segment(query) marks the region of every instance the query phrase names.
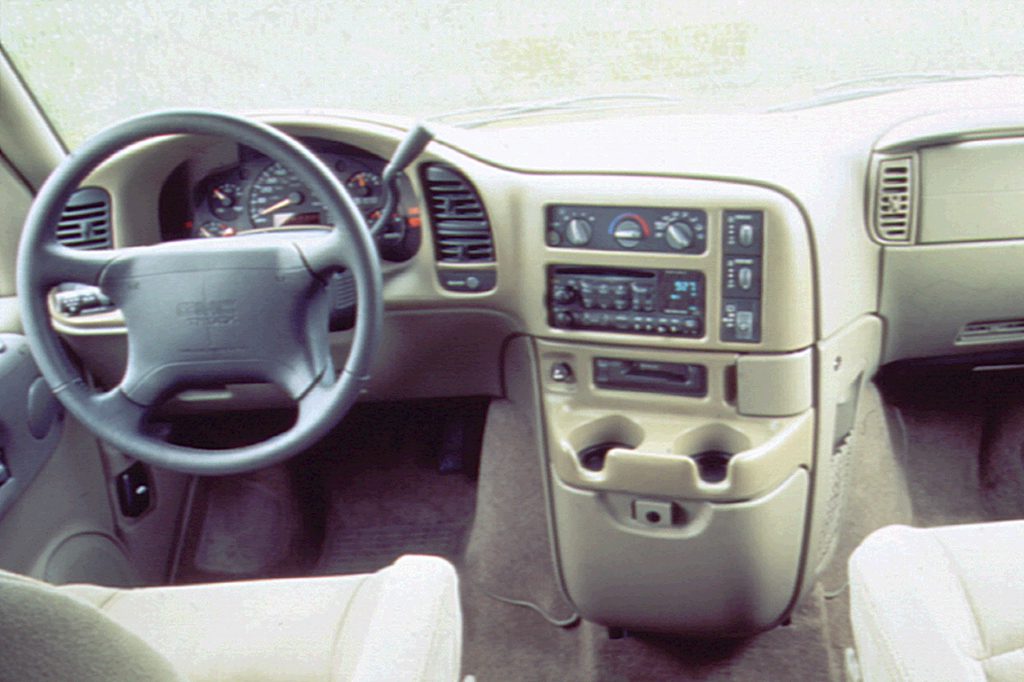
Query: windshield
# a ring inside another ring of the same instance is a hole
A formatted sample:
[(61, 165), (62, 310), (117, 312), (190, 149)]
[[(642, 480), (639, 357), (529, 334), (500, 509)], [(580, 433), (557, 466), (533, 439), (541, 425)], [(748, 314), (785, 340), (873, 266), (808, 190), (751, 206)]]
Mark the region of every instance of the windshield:
[(203, 107), (234, 110), (340, 108), (425, 117), (459, 109), (569, 98), (647, 94), (673, 98), (688, 111), (713, 113), (766, 110), (821, 96), (823, 88), (859, 90), (867, 80), (895, 73), (886, 86), (961, 73), (1024, 72), (1024, 15), (1016, 2), (912, 1), (876, 3), (802, 2), (590, 2), (429, 0), (406, 3), (323, 3), (265, 0), (225, 3), (184, 0), (0, 0), (0, 41), (69, 148), (115, 120), (156, 108)]

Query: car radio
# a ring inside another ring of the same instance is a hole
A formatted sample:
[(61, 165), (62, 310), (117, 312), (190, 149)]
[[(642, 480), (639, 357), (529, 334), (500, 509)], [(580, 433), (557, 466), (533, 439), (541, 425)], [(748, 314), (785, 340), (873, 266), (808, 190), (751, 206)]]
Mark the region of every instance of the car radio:
[(705, 277), (701, 271), (687, 270), (625, 269), (564, 266), (553, 265), (548, 270), (548, 305), (550, 326), (565, 329), (576, 329), (702, 338), (705, 333)]

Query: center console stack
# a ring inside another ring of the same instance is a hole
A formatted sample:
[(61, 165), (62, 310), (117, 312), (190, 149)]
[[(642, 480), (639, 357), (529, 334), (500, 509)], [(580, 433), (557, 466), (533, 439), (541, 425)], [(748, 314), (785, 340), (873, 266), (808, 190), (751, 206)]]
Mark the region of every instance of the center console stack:
[[(792, 201), (771, 190), (733, 183), (659, 178), (591, 178), (577, 182), (568, 194), (536, 189), (534, 213), (544, 219), (536, 276), (522, 283), (527, 300), (542, 301), (543, 316), (534, 314), (533, 351), (538, 368), (555, 550), (565, 591), (583, 617), (603, 625), (697, 636), (743, 636), (774, 626), (786, 617), (828, 556), (838, 525), (843, 454), (836, 444), (848, 444), (859, 390), (873, 360), (847, 347), (842, 367), (830, 368), (816, 338), (813, 265), (807, 227)], [(878, 330), (869, 325), (856, 333), (869, 337)], [(825, 442), (829, 458), (817, 454)]]

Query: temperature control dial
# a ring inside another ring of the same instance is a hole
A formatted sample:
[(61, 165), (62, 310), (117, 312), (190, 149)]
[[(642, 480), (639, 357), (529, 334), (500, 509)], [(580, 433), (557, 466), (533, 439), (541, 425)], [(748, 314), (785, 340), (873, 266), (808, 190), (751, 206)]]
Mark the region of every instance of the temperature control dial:
[(694, 238), (694, 232), (691, 226), (682, 222), (671, 222), (665, 229), (664, 236), (667, 244), (673, 249), (682, 251), (688, 248), (692, 245)]
[(611, 233), (617, 243), (624, 248), (632, 248), (638, 245), (645, 237), (650, 236), (650, 228), (648, 223), (641, 216), (634, 214), (624, 214), (615, 219), (612, 223), (611, 228)]

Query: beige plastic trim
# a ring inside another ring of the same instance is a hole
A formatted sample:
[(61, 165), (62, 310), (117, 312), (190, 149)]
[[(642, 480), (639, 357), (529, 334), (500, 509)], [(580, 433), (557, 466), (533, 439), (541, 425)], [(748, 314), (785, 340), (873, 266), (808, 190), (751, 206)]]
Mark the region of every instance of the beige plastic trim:
[[(920, 152), (921, 185), (920, 243), (962, 242), (1024, 238), (1024, 136), (971, 142), (927, 148)], [(1022, 134), (1024, 134), (1024, 118), (1022, 118)]]
[(20, 310), (18, 300), (15, 296), (0, 297), (0, 333), (13, 333), (18, 334), (22, 333), (20, 317)]
[(795, 353), (774, 356), (756, 355), (742, 355), (737, 360), (737, 405), (739, 413), (749, 416), (769, 416), (782, 417), (796, 415), (813, 407), (813, 352), (809, 348)]
[[(500, 359), (503, 345), (515, 332), (517, 321), (499, 312), (485, 309), (388, 310), (385, 316), (380, 348), (371, 372), (372, 380), (365, 390), (364, 397), (377, 400), (479, 395), (498, 396), (502, 394)], [(65, 338), (101, 385), (109, 387), (118, 383), (123, 375), (127, 356), (127, 338), (121, 329), (76, 329)], [(261, 407), (286, 407), (290, 405), (280, 392), (267, 385), (232, 385), (221, 390), (192, 395), (193, 400), (175, 401), (167, 406), (168, 412), (203, 412)], [(332, 353), (337, 367), (343, 366), (351, 341), (351, 332), (331, 333)], [(104, 315), (72, 317), (75, 322)], [(60, 318), (61, 329), (66, 318)]]
[(897, 125), (881, 136), (875, 146), (875, 151), (896, 154), (933, 146), (953, 144), (967, 141), (1024, 135), (1024, 107), (993, 107), (976, 109), (960, 108), (913, 118)]
[(5, 54), (0, 49), (0, 151), (17, 169), (20, 174), (36, 189), (64, 157), (63, 147), (43, 118), (27, 90), (7, 59)]
[(823, 569), (831, 557), (839, 531), (845, 523), (846, 482), (837, 463), (843, 445), (850, 446), (847, 459), (860, 456), (857, 443), (851, 440), (855, 423), (862, 404), (865, 387), (875, 374), (879, 365), (882, 324), (877, 316), (864, 316), (821, 343), (817, 347), (816, 378), (818, 425), (814, 445), (816, 454), (814, 466), (807, 551), (801, 585), (805, 594), (813, 585), (818, 571)]
[(1010, 241), (933, 245), (918, 245), (908, 248), (886, 248), (884, 255), (884, 274), (880, 312), (886, 323), (883, 363), (909, 358), (974, 352), (1012, 347), (1021, 343), (1011, 338), (1005, 341), (965, 345), (956, 343), (964, 325), (971, 322), (1019, 319), (1023, 312), (1021, 297), (1024, 288), (1024, 239)]
[(0, 527), (0, 567), (15, 572), (41, 578), (52, 553), (68, 538), (84, 533), (115, 537), (116, 533), (102, 467), (95, 440), (81, 424), (72, 418), (66, 416), (63, 435), (57, 449), (32, 484), (7, 512)]
[[(32, 199), (32, 195), (5, 160), (0, 156), (0, 296), (13, 296), (16, 290), (16, 261), (21, 230)], [(0, 131), (3, 131), (2, 122), (0, 122)]]
[(660, 502), (675, 502), (686, 522), (669, 528), (646, 528), (632, 518), (632, 506), (644, 496), (582, 490), (566, 485), (553, 473), (553, 499), (560, 563), (568, 595), (584, 618), (602, 624), (704, 637), (715, 635), (748, 635), (771, 626), (783, 617), (793, 597), (800, 564), (808, 484), (807, 472), (798, 469), (768, 494), (748, 502), (729, 504), (691, 501), (683, 497), (661, 498)]
[[(552, 467), (565, 484), (587, 490), (615, 490), (641, 494), (714, 500), (747, 500), (777, 486), (797, 469), (811, 466), (814, 426), (813, 409), (786, 419), (741, 417), (726, 400), (726, 369), (737, 361), (734, 355), (718, 353), (673, 352), (554, 343), (539, 340), (535, 342), (539, 355), (548, 452)], [(708, 367), (709, 393), (705, 399), (603, 389), (593, 384), (592, 367), (594, 357), (603, 357), (703, 364)], [(736, 453), (728, 465), (726, 478), (717, 484), (701, 481), (696, 464), (690, 455), (714, 448)], [(582, 468), (577, 453), (591, 445), (612, 441), (623, 442), (632, 448), (614, 448), (607, 454), (604, 469), (598, 473)], [(577, 380), (571, 384), (553, 381), (550, 368), (558, 362), (570, 365)]]
[[(558, 476), (565, 483), (582, 489), (628, 491), (635, 494), (729, 501), (749, 499), (772, 488), (798, 468), (808, 467), (813, 433), (813, 412), (808, 412), (783, 424), (773, 433), (768, 426), (735, 421), (708, 422), (702, 419), (667, 418), (663, 415), (586, 415), (561, 438), (551, 457)], [(728, 465), (725, 480), (709, 484), (700, 478), (697, 465), (689, 455), (708, 450), (722, 450), (735, 453)], [(586, 447), (607, 441), (620, 441), (632, 447), (613, 448), (608, 452), (603, 470), (599, 472), (588, 471), (579, 465), (576, 455)]]

